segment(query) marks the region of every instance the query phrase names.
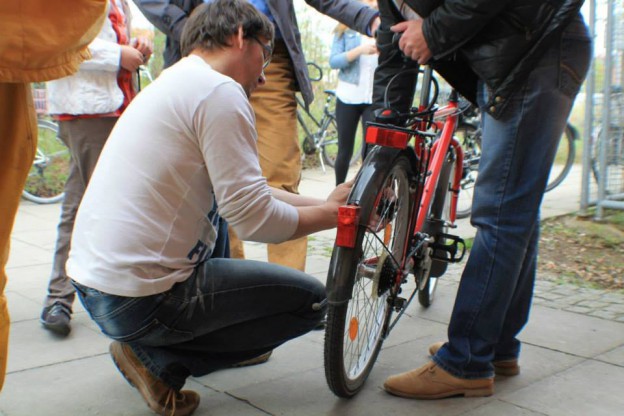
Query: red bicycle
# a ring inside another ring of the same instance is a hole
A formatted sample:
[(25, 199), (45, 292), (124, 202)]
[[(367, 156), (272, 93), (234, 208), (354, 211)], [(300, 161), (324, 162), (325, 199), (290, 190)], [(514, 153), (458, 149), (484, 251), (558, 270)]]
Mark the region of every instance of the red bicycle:
[[(427, 307), (432, 303), (439, 276), (445, 273), (448, 263), (460, 261), (466, 251), (462, 238), (446, 233), (454, 225), (463, 164), (462, 146), (454, 136), (459, 114), (458, 94), (452, 90), (447, 104), (440, 108), (435, 105), (439, 89), (431, 69), (426, 66), (424, 70), (410, 69), (422, 73), (421, 105), (403, 115), (390, 108), (385, 108), (368, 128), (366, 142), (374, 145), (357, 176), (346, 206), (340, 207), (338, 230), (327, 279), (328, 311), (324, 350), (326, 379), (331, 390), (339, 397), (351, 397), (361, 389), (371, 371), (384, 341), (417, 293), (420, 305)], [(409, 297), (401, 297), (402, 288), (408, 281), (409, 273), (415, 277), (415, 287)]]

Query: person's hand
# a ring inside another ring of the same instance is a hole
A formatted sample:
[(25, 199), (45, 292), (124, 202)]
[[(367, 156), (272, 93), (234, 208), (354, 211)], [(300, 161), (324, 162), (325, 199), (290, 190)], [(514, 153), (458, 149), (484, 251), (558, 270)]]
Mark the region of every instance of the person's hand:
[(135, 39), (133, 43), (133, 47), (139, 51), (143, 56), (143, 63), (147, 63), (149, 60), (153, 52), (153, 43), (148, 37), (140, 36)]
[(121, 51), (120, 66), (125, 69), (131, 72), (135, 72), (141, 64), (145, 63), (144, 62), (143, 54), (138, 50), (131, 46), (127, 45), (121, 45)]
[(377, 54), (378, 52), (377, 48), (375, 44), (362, 44), (359, 46), (360, 50), (360, 55), (368, 55)]
[(351, 180), (338, 185), (331, 193), (328, 197), (325, 203), (331, 206), (333, 211), (334, 207), (337, 214), (338, 207), (345, 205), (347, 201), (348, 196), (354, 183), (354, 179)]
[(431, 59), (432, 55), (423, 34), (422, 28), (423, 20), (411, 20), (399, 23), (391, 27), (392, 32), (403, 33), (399, 41), (399, 47), (404, 54), (420, 64), (426, 64)]

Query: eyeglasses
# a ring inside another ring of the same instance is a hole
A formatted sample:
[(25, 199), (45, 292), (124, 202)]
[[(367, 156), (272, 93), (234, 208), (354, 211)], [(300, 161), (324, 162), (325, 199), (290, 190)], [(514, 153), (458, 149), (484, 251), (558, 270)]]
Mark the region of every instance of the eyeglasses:
[(264, 69), (270, 64), (272, 56), (273, 51), (273, 47), (272, 44), (266, 44), (262, 42), (255, 36), (250, 36), (250, 38), (254, 40), (263, 47), (263, 60), (264, 58), (263, 69)]

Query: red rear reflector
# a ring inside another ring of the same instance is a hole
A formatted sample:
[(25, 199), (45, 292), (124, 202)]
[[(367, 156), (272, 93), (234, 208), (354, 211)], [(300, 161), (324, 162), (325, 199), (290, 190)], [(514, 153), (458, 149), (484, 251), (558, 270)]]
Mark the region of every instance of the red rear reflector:
[(375, 126), (368, 126), (366, 136), (366, 142), (370, 144), (374, 144), (382, 146), (391, 147), (401, 149), (406, 149), (410, 136), (408, 133), (404, 132), (386, 129)]
[(336, 245), (340, 247), (354, 248), (356, 240), (359, 218), (360, 207), (352, 205), (348, 205), (339, 207), (338, 214), (338, 220), (336, 240)]

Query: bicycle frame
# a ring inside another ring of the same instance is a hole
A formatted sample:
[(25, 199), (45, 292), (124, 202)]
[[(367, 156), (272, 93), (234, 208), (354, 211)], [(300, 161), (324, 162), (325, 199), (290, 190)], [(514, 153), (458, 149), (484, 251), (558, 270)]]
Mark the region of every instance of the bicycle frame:
[[(324, 160), (326, 158), (325, 149), (328, 131), (330, 128), (331, 123), (335, 121), (335, 116), (330, 110), (331, 103), (334, 99), (334, 92), (330, 90), (325, 90), (326, 97), (322, 115), (319, 119), (314, 116), (305, 105), (300, 97), (296, 95), (297, 107), (296, 115), (299, 124), (305, 133), (305, 137), (302, 144), (303, 153), (308, 155), (318, 153), (319, 160), (324, 173), (326, 171), (326, 164), (334, 165)], [(303, 114), (307, 115), (307, 118), (313, 122), (317, 130), (312, 133), (307, 125)]]
[[(323, 111), (323, 115), (319, 120), (308, 110), (303, 102), (299, 96), (296, 96), (297, 106), (306, 114), (307, 118), (311, 120), (317, 128), (317, 132), (312, 133), (308, 127), (299, 109), (296, 112), (298, 121), (300, 125), (303, 129), (307, 137), (314, 139), (316, 135), (326, 127), (330, 120), (330, 115), (326, 105)], [(315, 146), (319, 140), (314, 140)], [(331, 96), (328, 96), (327, 100), (331, 100)]]

